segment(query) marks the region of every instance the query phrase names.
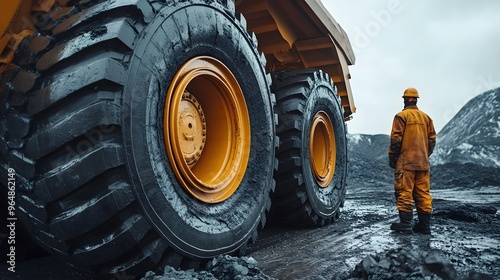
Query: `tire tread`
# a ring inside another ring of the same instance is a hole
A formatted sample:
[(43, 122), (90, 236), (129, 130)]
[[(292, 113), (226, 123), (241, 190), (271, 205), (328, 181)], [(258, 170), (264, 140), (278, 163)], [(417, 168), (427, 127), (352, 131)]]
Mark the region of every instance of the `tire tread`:
[[(318, 215), (312, 208), (310, 200), (307, 193), (303, 171), (302, 148), (304, 144), (301, 136), (305, 121), (303, 117), (311, 90), (317, 82), (326, 83), (329, 87), (335, 88), (331, 79), (324, 71), (313, 69), (300, 69), (273, 73), (273, 91), (275, 92), (277, 101), (276, 110), (279, 116), (279, 123), (277, 127), (277, 133), (281, 143), (277, 151), (277, 155), (279, 162), (279, 169), (275, 172), (276, 186), (276, 191), (273, 197), (273, 205), (272, 214), (278, 218), (280, 222), (301, 227), (314, 227), (329, 224), (339, 216), (335, 213), (328, 217)], [(334, 93), (333, 101), (340, 105), (340, 97)]]

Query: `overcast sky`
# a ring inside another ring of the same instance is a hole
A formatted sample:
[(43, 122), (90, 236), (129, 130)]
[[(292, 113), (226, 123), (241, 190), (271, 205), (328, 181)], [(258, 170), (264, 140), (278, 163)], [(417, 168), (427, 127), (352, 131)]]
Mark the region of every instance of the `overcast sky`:
[(418, 104), (419, 108), (432, 117), (438, 133), (454, 115), (473, 97), (492, 88), (500, 87), (500, 1), (493, 0), (341, 0), (321, 0), (347, 33), (356, 56), (356, 64), (350, 67), (352, 89), (357, 110), (352, 121), (348, 123), (349, 133), (378, 134), (389, 134), (394, 115), (403, 108), (402, 92), (408, 87), (418, 88), (421, 97)]

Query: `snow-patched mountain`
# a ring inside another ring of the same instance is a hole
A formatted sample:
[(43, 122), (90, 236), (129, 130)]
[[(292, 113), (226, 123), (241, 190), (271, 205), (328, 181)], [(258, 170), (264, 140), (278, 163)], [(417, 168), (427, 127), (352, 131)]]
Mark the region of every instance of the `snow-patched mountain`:
[(437, 135), (437, 145), (434, 153), (431, 157), (431, 163), (434, 165), (450, 163), (471, 163), (482, 166), (495, 167), (500, 167), (500, 87), (478, 95), (467, 103)]
[[(431, 159), (431, 183), (434, 188), (463, 185), (472, 186), (495, 186), (500, 185), (500, 134), (500, 88), (483, 93), (469, 101), (439, 133), (437, 137), (437, 145)], [(368, 183), (374, 186), (379, 186), (385, 184), (393, 184), (393, 171), (388, 165), (388, 149), (390, 142), (390, 135), (384, 135), (348, 134), (349, 169), (348, 184), (363, 184)]]
[[(388, 162), (388, 149), (390, 141), (389, 135), (348, 134), (348, 148), (349, 164), (348, 187), (351, 186), (367, 184), (374, 187), (378, 187), (386, 185), (392, 185), (394, 180), (393, 174), (394, 170), (389, 167)], [(433, 189), (447, 188), (461, 186), (475, 187), (488, 186), (500, 186), (500, 174), (498, 166), (489, 166), (482, 164), (479, 159), (477, 163), (454, 161), (431, 166), (431, 185)], [(434, 153), (431, 157), (431, 163), (436, 155)]]

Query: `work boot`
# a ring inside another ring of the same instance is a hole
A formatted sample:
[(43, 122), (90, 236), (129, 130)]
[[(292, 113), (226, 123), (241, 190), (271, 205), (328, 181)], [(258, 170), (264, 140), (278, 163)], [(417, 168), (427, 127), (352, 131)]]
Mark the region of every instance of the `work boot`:
[(430, 222), (431, 214), (429, 213), (418, 213), (418, 223), (413, 227), (413, 231), (418, 233), (427, 234), (431, 234), (430, 226)]
[(413, 216), (412, 212), (407, 212), (399, 211), (399, 215), (400, 221), (399, 223), (392, 223), (390, 229), (398, 232), (407, 233), (412, 233), (411, 221)]

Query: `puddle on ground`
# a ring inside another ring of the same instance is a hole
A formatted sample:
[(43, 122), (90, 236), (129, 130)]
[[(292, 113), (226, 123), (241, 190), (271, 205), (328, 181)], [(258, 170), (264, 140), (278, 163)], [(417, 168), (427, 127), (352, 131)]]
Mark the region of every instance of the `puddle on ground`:
[[(314, 275), (330, 275), (352, 271), (357, 264), (368, 255), (372, 255), (392, 249), (399, 248), (407, 248), (424, 252), (440, 251), (447, 255), (452, 262), (458, 266), (482, 269), (479, 264), (489, 263), (493, 264), (499, 262), (500, 241), (493, 236), (481, 236), (480, 233), (470, 234), (466, 228), (458, 227), (451, 224), (433, 224), (433, 236), (415, 234), (409, 235), (395, 233), (390, 230), (390, 225), (398, 219), (396, 205), (388, 197), (392, 192), (382, 190), (373, 194), (364, 194), (360, 191), (356, 193), (359, 197), (347, 199), (341, 213), (341, 218), (338, 222), (324, 228), (295, 230), (273, 236), (264, 237), (261, 241), (270, 245), (251, 254), (258, 261), (261, 268), (267, 275), (280, 279), (309, 279)], [(483, 187), (472, 190), (457, 189), (447, 190), (432, 190), (433, 198), (451, 201), (452, 206), (456, 201), (462, 203), (500, 203), (500, 187)]]
[(462, 251), (473, 251), (479, 253), (488, 250), (500, 251), (500, 240), (495, 239), (483, 236), (466, 236), (458, 234), (454, 235), (444, 234), (436, 234), (437, 231), (435, 230), (430, 243), (430, 249), (436, 249), (446, 251), (450, 253), (465, 253)]

